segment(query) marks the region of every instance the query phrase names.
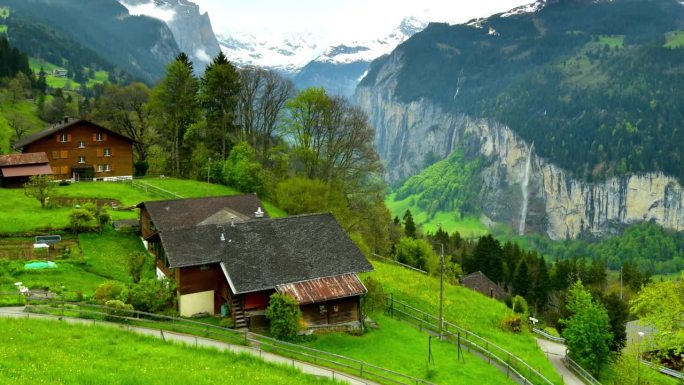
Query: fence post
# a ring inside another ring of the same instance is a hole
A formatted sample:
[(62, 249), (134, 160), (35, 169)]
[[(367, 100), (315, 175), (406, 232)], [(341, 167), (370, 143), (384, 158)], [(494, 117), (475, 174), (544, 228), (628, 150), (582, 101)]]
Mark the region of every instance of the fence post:
[(248, 345), (248, 332), (249, 331), (245, 330), (244, 335), (244, 339), (245, 345)]
[(360, 375), (362, 378), (363, 374), (363, 363), (361, 363), (360, 366)]
[(390, 293), (390, 317), (393, 318), (394, 314), (394, 304), (393, 293)]

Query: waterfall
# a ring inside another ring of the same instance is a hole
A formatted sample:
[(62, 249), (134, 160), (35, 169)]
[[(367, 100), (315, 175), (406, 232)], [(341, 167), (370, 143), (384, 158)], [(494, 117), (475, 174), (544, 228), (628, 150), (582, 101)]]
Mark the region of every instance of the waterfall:
[(524, 235), (527, 214), (528, 206), (529, 193), (528, 189), (529, 181), (529, 177), (531, 165), (531, 158), (534, 144), (532, 144), (529, 149), (528, 155), (525, 167), (523, 178), (521, 185), (522, 197), (522, 202), (521, 215), (519, 225), (519, 235)]

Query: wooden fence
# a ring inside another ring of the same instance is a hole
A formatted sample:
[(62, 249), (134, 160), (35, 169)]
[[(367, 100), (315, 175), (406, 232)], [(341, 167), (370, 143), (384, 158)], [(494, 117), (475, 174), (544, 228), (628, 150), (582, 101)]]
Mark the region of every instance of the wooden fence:
[(83, 303), (73, 303), (55, 300), (43, 300), (41, 304), (26, 305), (26, 311), (30, 313), (49, 314), (58, 316), (91, 319), (95, 322), (101, 322), (105, 320), (126, 323), (160, 330), (163, 336), (163, 331), (171, 331), (209, 338), (229, 343), (250, 346), (257, 349), (287, 357), (323, 366), (341, 376), (352, 375), (364, 378), (368, 380), (385, 384), (412, 385), (435, 385), (430, 382), (359, 360), (299, 345), (278, 340), (245, 330), (238, 330), (227, 328), (183, 318), (161, 315), (133, 310), (115, 309), (103, 306)]
[[(505, 370), (506, 375), (517, 379), (524, 384), (541, 384), (550, 385), (554, 384), (536, 369), (517, 356), (497, 345), (472, 332), (447, 321), (443, 321), (442, 337), (452, 342), (477, 353), (489, 363), (498, 365)], [(423, 329), (438, 334), (440, 321), (438, 317), (418, 309), (389, 295), (388, 312), (392, 317), (399, 317)]]

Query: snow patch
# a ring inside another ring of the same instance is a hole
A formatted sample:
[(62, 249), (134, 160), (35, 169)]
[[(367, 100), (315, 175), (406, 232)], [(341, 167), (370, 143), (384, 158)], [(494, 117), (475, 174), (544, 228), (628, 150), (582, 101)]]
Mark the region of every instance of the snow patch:
[(148, 3), (135, 5), (126, 3), (125, 1), (120, 1), (121, 4), (128, 9), (129, 14), (133, 16), (147, 16), (164, 21), (166, 23), (170, 22), (176, 17), (176, 13), (173, 9), (165, 8), (158, 8), (152, 0)]
[(512, 9), (505, 13), (501, 14), (501, 17), (507, 17), (529, 13), (533, 13), (538, 11), (545, 6), (545, 1), (538, 1), (536, 2), (520, 6)]

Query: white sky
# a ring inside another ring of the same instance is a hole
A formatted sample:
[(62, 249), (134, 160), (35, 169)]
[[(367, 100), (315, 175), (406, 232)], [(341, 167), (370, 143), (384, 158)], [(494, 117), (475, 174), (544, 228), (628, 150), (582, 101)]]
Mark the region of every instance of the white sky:
[(346, 40), (386, 34), (398, 25), (405, 16), (417, 16), (431, 21), (456, 22), (464, 22), (477, 17), (485, 17), (495, 13), (506, 11), (516, 6), (533, 2), (533, 0), (342, 0), (296, 0), (292, 1), (278, 0), (191, 0), (200, 6), (202, 13), (208, 10), (215, 33), (226, 34), (231, 31), (252, 33), (256, 35), (267, 33), (286, 33), (310, 31), (316, 34), (324, 40)]

